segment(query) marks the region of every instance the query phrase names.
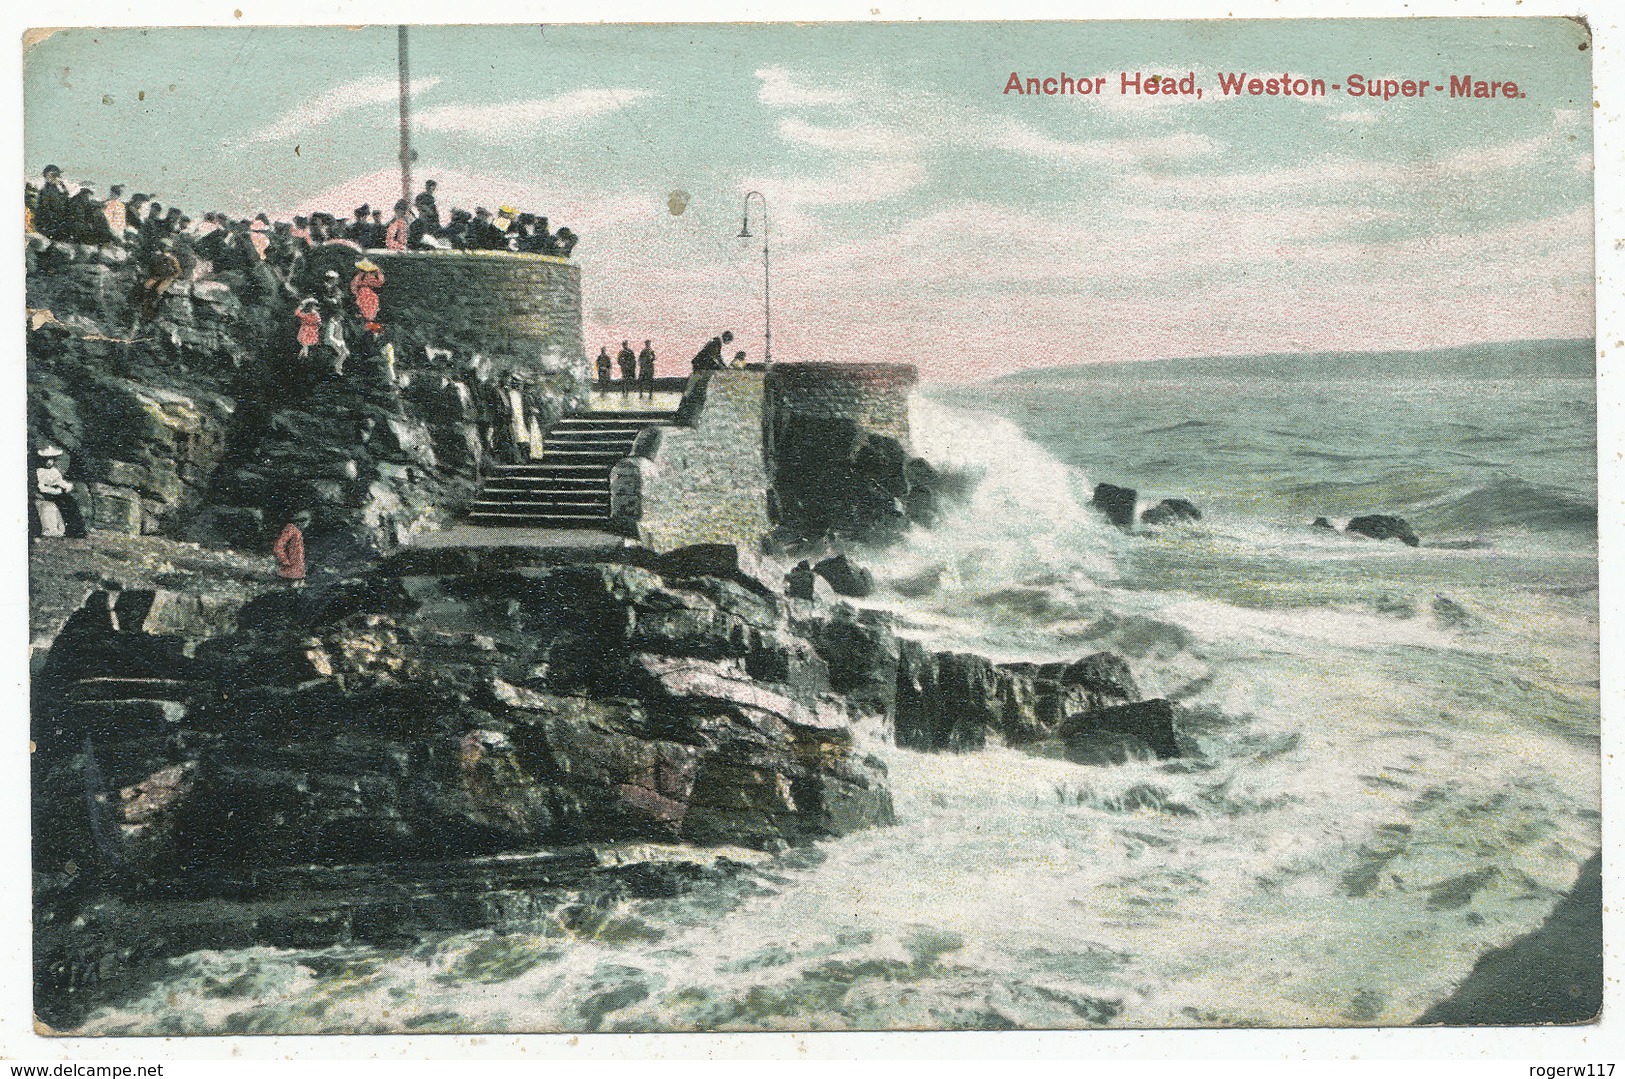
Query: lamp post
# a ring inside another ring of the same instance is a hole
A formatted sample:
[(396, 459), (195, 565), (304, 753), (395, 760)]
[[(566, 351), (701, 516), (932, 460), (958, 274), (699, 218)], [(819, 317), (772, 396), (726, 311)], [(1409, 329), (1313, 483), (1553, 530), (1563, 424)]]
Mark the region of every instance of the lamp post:
[(753, 196), (761, 200), (761, 213), (763, 236), (764, 298), (764, 367), (771, 367), (771, 316), (769, 260), (769, 222), (765, 195), (758, 191), (749, 191), (744, 198), (744, 211), (739, 238), (753, 238), (749, 228), (749, 208), (750, 200)]

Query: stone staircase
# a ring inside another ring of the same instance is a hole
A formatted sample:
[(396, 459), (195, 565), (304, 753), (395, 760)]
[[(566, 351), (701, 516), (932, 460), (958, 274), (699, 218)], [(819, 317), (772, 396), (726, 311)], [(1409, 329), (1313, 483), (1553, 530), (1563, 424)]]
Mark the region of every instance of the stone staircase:
[(646, 428), (672, 423), (677, 413), (641, 410), (600, 410), (566, 415), (545, 436), (541, 459), (524, 464), (489, 466), (467, 520), (472, 525), (567, 529), (609, 529), (610, 512), (610, 472), (615, 463), (630, 455), (637, 438)]

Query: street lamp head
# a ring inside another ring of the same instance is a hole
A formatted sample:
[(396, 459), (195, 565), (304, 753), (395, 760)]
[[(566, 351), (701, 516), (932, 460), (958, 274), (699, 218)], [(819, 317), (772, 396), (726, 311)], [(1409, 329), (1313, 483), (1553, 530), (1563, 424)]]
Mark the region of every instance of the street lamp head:
[(744, 216), (740, 233), (738, 234), (738, 238), (751, 238), (752, 234), (749, 229), (748, 224), (748, 211)]

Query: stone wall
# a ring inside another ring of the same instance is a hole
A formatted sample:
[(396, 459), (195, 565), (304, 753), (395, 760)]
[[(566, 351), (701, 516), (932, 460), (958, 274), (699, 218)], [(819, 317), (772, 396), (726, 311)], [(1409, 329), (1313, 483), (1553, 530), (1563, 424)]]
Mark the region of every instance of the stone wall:
[(398, 335), (434, 342), (437, 347), (461, 351), (500, 352), (515, 356), (551, 353), (570, 360), (584, 358), (580, 268), (564, 259), (541, 255), (478, 251), (441, 251), (433, 252), (368, 252), (387, 279), (381, 294), (380, 320)]
[(906, 447), (909, 443), (908, 396), (918, 379), (914, 366), (897, 364), (810, 362), (774, 365), (767, 377), (767, 390), (774, 416), (782, 412), (827, 419), (848, 419), (867, 431), (895, 438)]
[(705, 404), (691, 426), (666, 429), (658, 458), (642, 468), (640, 537), (648, 545), (660, 551), (698, 543), (733, 543), (753, 550), (769, 528), (767, 494), (769, 485), (763, 453), (764, 376), (760, 371), (727, 371), (697, 374), (704, 384)]

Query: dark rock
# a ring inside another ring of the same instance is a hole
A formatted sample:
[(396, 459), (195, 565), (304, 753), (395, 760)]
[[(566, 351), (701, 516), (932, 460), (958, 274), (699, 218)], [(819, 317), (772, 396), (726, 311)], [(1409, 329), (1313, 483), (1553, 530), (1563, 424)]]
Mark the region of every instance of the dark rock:
[(1328, 518), (1323, 517), (1316, 517), (1311, 524), (1311, 527), (1330, 530), (1334, 528)]
[(914, 641), (901, 641), (895, 707), (895, 739), (898, 745), (927, 750), (963, 751), (983, 748), (989, 728), (998, 726), (998, 682), (991, 662), (980, 656), (947, 652), (931, 653)]
[(816, 563), (813, 567), (813, 572), (827, 581), (837, 595), (855, 598), (863, 598), (873, 594), (875, 588), (873, 572), (850, 561), (846, 555), (837, 555)]
[(1095, 486), (1091, 504), (1102, 511), (1115, 526), (1126, 531), (1132, 530), (1138, 494), (1136, 490), (1101, 482)]
[(1408, 523), (1402, 518), (1391, 515), (1367, 515), (1353, 518), (1346, 527), (1346, 532), (1364, 535), (1380, 540), (1397, 538), (1409, 546), (1419, 546), (1419, 538)]
[(663, 576), (681, 579), (686, 577), (707, 576), (733, 581), (763, 595), (775, 595), (776, 591), (767, 583), (772, 575), (757, 557), (733, 544), (716, 543), (686, 546), (661, 554), (653, 564), (653, 568)]
[[(774, 419), (774, 505), (779, 526), (789, 536), (805, 541), (831, 535), (875, 545), (896, 541), (912, 523), (930, 525), (941, 513), (943, 478), (923, 459), (910, 457), (898, 439), (870, 431), (848, 418), (820, 417), (781, 409)], [(793, 543), (780, 539), (779, 546), (793, 550)]]
[(827, 618), (812, 621), (800, 627), (828, 666), (830, 687), (844, 695), (857, 712), (894, 716), (901, 644), (893, 631), (893, 620), (889, 614), (871, 610), (854, 610), (848, 603), (835, 604)]
[(1177, 710), (1171, 702), (1159, 698), (1084, 712), (1067, 718), (1056, 732), (1070, 742), (1088, 741), (1102, 735), (1127, 737), (1141, 743), (1160, 758), (1178, 757), (1182, 754), (1181, 736), (1177, 726)]
[(1183, 522), (1200, 520), (1202, 516), (1201, 512), (1193, 503), (1181, 498), (1163, 499), (1157, 506), (1148, 509), (1141, 514), (1140, 520), (1143, 525), (1159, 526)]
[(1140, 693), (1129, 665), (1122, 657), (1110, 652), (1098, 652), (1087, 656), (1066, 667), (1058, 681), (1064, 686), (1081, 687), (1090, 694), (1095, 708), (1104, 707), (1108, 701), (1131, 702), (1140, 699)]
[(810, 601), (816, 599), (815, 583), (819, 580), (809, 561), (803, 560), (790, 570), (786, 576), (786, 595), (794, 599)]

